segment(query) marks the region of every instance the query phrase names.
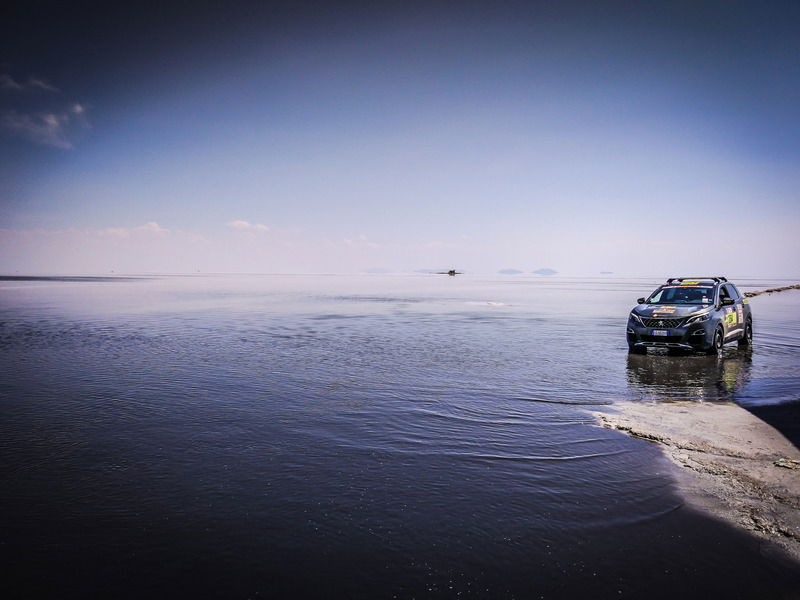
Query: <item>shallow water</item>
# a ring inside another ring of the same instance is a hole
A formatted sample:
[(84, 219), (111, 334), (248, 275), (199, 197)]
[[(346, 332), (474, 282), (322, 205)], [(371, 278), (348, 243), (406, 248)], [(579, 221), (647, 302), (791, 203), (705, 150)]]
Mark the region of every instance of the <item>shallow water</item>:
[[(594, 426), (584, 409), (617, 401), (732, 400), (746, 407), (793, 406), (799, 399), (800, 291), (753, 298), (755, 342), (751, 352), (727, 346), (721, 357), (626, 354), (625, 323), (629, 308), (659, 282), (639, 280), (499, 278), (371, 275), (350, 277), (324, 276), (179, 277), (132, 280), (9, 280), (0, 282), (0, 431), (5, 485), (2, 530), (23, 597), (39, 590), (61, 598), (99, 589), (103, 595), (378, 597), (642, 597), (798, 597), (800, 568), (765, 553), (757, 541), (682, 506), (669, 475), (670, 466), (654, 446)], [(739, 280), (745, 290), (777, 283)]]

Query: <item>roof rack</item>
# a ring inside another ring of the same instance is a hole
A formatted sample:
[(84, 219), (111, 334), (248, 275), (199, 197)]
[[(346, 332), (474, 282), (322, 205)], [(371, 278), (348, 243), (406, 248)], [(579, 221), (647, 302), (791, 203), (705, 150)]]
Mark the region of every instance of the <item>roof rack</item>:
[(712, 280), (717, 283), (722, 282), (728, 282), (727, 278), (722, 276), (715, 276), (711, 277), (691, 277), (669, 278), (666, 283), (669, 284), (675, 281), (681, 282), (686, 281), (692, 281), (696, 280), (700, 281), (705, 280)]

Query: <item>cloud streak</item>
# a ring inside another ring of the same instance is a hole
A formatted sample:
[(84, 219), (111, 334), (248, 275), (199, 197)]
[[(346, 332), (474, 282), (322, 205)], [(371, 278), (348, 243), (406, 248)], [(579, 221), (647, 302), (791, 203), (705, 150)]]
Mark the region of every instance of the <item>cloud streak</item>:
[(111, 227), (95, 231), (97, 234), (104, 237), (113, 237), (125, 239), (137, 234), (165, 235), (170, 233), (170, 230), (161, 226), (157, 223), (151, 221), (139, 226), (130, 228), (120, 227)]
[[(6, 101), (13, 102), (7, 108), (21, 101), (29, 105), (24, 107), (17, 106), (0, 111), (0, 132), (40, 145), (69, 150), (74, 147), (73, 139), (79, 130), (88, 128), (87, 107), (80, 103), (74, 103), (65, 107), (62, 100), (58, 101), (61, 106), (54, 105), (53, 99), (33, 98), (31, 94), (37, 92), (61, 95), (61, 90), (45, 80), (31, 76), (24, 80), (18, 80), (6, 73), (1, 73), (0, 78), (0, 88)], [(35, 106), (30, 106), (29, 102), (33, 102)], [(38, 104), (38, 110), (33, 109)]]
[(158, 223), (150, 221), (143, 225), (136, 228), (137, 232), (138, 231), (155, 234), (166, 234), (170, 232), (170, 230), (160, 226)]
[(0, 74), (0, 89), (19, 92), (32, 91), (42, 91), (54, 93), (61, 93), (59, 89), (44, 80), (32, 77), (29, 77), (26, 82), (17, 82), (14, 78), (7, 74)]
[(0, 114), (0, 129), (12, 135), (23, 138), (31, 142), (42, 145), (68, 150), (74, 148), (71, 138), (76, 131), (90, 126), (86, 117), (87, 108), (83, 105), (77, 103), (61, 111), (57, 112), (50, 111), (35, 113), (24, 113), (13, 110), (8, 110)]
[(262, 224), (253, 223), (243, 220), (236, 220), (225, 223), (228, 227), (242, 231), (259, 232), (267, 232), (271, 229), (267, 226)]

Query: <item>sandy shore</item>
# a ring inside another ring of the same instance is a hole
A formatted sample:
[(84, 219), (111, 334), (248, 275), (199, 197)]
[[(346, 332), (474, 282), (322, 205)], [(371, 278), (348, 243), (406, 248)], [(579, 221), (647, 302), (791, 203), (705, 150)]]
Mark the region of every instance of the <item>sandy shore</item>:
[(617, 403), (604, 412), (594, 412), (601, 425), (660, 445), (665, 453), (677, 466), (677, 481), (687, 503), (779, 544), (794, 557), (800, 561), (800, 451), (778, 431), (743, 408), (731, 403), (670, 402), (666, 403)]

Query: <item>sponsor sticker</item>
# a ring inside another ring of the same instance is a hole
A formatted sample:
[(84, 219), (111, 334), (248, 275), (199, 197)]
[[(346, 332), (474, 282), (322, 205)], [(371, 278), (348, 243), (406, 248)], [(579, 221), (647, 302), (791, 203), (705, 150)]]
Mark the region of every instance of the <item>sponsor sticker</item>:
[(701, 282), (697, 281), (684, 281), (680, 283), (682, 284), (680, 285), (697, 285)]
[(661, 308), (657, 308), (653, 310), (653, 314), (662, 313), (667, 314), (671, 314), (675, 312), (675, 308), (669, 307), (665, 307)]
[(674, 289), (684, 287), (695, 287), (703, 289), (712, 289), (712, 286), (704, 285), (698, 285), (699, 282), (687, 282), (680, 285), (675, 285), (663, 286), (662, 289)]
[(739, 322), (743, 322), (743, 309), (742, 305), (737, 305), (737, 313)]

